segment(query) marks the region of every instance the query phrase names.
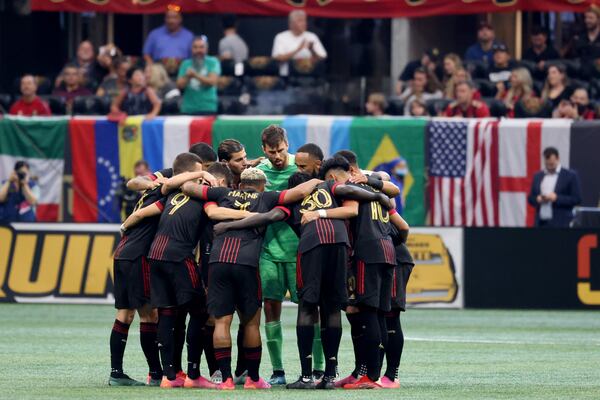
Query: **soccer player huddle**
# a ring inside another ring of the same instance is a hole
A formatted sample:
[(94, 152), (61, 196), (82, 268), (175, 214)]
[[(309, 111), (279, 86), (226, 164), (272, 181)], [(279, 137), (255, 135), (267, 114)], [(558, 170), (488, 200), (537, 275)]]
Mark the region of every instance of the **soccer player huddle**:
[[(398, 372), (404, 341), (399, 315), (406, 305), (406, 285), (414, 264), (406, 246), (409, 226), (395, 210), (394, 198), (400, 191), (384, 174), (359, 170), (355, 154), (345, 149), (324, 160), (322, 149), (311, 143), (300, 146), (295, 156), (288, 153), (286, 130), (273, 124), (262, 131), (262, 144), (266, 159), (248, 161), (243, 144), (229, 138), (218, 145), (218, 157), (209, 145), (200, 142), (176, 157), (173, 167), (130, 180), (127, 187), (142, 192), (134, 211), (121, 226), (122, 237), (114, 253), (114, 289), (117, 314), (110, 337), (111, 367), (109, 385), (122, 386), (140, 385), (231, 390), (242, 384), (245, 389), (264, 389), (287, 384), (282, 359), (281, 304), (287, 292), (298, 307), (296, 330), (301, 373), (297, 381), (285, 385), (289, 389), (374, 389), (399, 387)], [(145, 384), (123, 373), (123, 358), (129, 327), (137, 310), (140, 320), (140, 342), (150, 370)], [(348, 377), (338, 380), (338, 351), (342, 337), (342, 310), (349, 321), (354, 352), (354, 369)], [(266, 342), (274, 373), (268, 381), (258, 375), (263, 350), (259, 323), (264, 302)], [(239, 319), (236, 368), (232, 371), (232, 348), (231, 325), (235, 314)], [(201, 376), (199, 363), (204, 352), (210, 378)], [(182, 359), (183, 346), (187, 343), (187, 371), (183, 372)]]

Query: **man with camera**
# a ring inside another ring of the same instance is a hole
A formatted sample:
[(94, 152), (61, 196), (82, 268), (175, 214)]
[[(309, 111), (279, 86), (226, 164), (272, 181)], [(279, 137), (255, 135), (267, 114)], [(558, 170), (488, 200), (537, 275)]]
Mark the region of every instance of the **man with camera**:
[(39, 187), (31, 177), (29, 164), (25, 161), (17, 161), (13, 170), (10, 175), (8, 180), (2, 183), (0, 187), (0, 221), (5, 222), (36, 222), (35, 208), (39, 197)]

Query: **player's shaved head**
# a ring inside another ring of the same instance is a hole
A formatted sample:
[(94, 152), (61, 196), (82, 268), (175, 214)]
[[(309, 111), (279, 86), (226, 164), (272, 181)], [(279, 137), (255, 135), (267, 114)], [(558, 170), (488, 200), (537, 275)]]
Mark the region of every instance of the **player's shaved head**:
[(202, 161), (198, 155), (188, 152), (179, 154), (175, 159), (173, 165), (173, 171), (175, 175), (185, 172), (193, 172), (198, 170), (202, 168)]
[(346, 158), (339, 155), (335, 155), (328, 159), (324, 160), (320, 170), (320, 179), (324, 180), (340, 178), (348, 175), (350, 168), (350, 164)]
[(233, 181), (233, 175), (230, 169), (225, 164), (221, 163), (215, 163), (209, 167), (207, 171), (218, 179), (222, 179), (224, 187), (229, 187)]

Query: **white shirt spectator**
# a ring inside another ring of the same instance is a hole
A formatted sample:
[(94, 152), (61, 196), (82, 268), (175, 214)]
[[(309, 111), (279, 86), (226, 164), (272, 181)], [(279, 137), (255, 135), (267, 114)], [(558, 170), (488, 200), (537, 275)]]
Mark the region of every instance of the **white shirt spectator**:
[[(274, 40), (272, 52), (272, 56), (273, 58), (296, 51), (304, 40), (307, 44), (312, 42), (314, 51), (317, 56), (323, 59), (327, 57), (327, 53), (318, 36), (311, 32), (305, 31), (299, 35), (295, 35), (290, 29), (277, 34)], [(294, 59), (307, 59), (312, 57), (312, 53), (307, 46), (293, 56)], [(287, 76), (289, 67), (287, 62), (280, 65), (280, 75)]]

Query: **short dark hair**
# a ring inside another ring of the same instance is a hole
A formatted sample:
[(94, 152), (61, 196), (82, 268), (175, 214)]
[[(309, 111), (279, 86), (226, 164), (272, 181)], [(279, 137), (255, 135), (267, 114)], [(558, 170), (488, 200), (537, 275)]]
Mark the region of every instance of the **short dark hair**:
[(413, 73), (413, 77), (418, 73), (425, 74), (423, 75), (428, 76), (428, 74), (425, 68), (421, 67), (419, 67), (415, 69)]
[(554, 155), (555, 156), (558, 158), (559, 156), (559, 152), (557, 148), (553, 147), (548, 147), (544, 149), (543, 154), (544, 158), (547, 159)]
[(77, 70), (79, 69), (77, 65), (73, 63), (68, 63), (63, 67), (62, 71), (64, 72), (64, 70), (69, 69), (77, 69)]
[(243, 151), (244, 147), (238, 140), (232, 139), (227, 139), (222, 141), (219, 145), (217, 150), (218, 154), (219, 161), (229, 161), (233, 153), (237, 153)]
[(126, 79), (128, 80), (132, 79), (132, 78), (136, 71), (140, 71), (140, 72), (144, 73), (144, 69), (139, 66), (134, 66), (129, 69), (128, 70), (126, 74)]
[(213, 162), (217, 161), (217, 155), (211, 146), (203, 142), (199, 142), (194, 144), (189, 148), (189, 152), (195, 154), (204, 162)]
[(236, 26), (237, 21), (236, 20), (236, 16), (232, 14), (227, 14), (223, 16), (222, 21), (223, 29), (235, 28)]
[(355, 153), (350, 150), (340, 150), (333, 155), (333, 157), (340, 156), (345, 158), (351, 166), (358, 166), (357, 157)]
[(278, 125), (272, 124), (265, 128), (262, 132), (261, 138), (263, 147), (267, 145), (270, 147), (274, 147), (278, 145), (282, 142), (287, 142), (287, 134), (285, 129)]
[(324, 180), (328, 172), (333, 169), (340, 170), (347, 172), (350, 170), (350, 164), (348, 160), (344, 157), (336, 154), (332, 157), (325, 160), (321, 166), (319, 175), (320, 179)]
[(321, 161), (323, 161), (324, 157), (324, 155), (322, 149), (316, 144), (312, 143), (308, 143), (303, 145), (297, 149), (296, 153), (301, 153), (301, 152), (309, 154), (312, 157)]
[(137, 167), (142, 165), (146, 167), (147, 168), (149, 168), (149, 165), (147, 161), (142, 159), (137, 161), (136, 161), (134, 165), (134, 168), (138, 168)]
[(193, 153), (186, 152), (188, 153), (180, 153), (175, 159), (173, 165), (173, 171), (175, 175), (185, 172), (192, 171), (195, 169), (196, 163), (203, 163), (199, 156)]
[(220, 163), (215, 163), (209, 167), (207, 171), (214, 176), (219, 178), (223, 178), (225, 181), (225, 185), (229, 187), (233, 181), (233, 175), (231, 171), (227, 165)]
[(28, 162), (24, 160), (20, 160), (16, 162), (14, 166), (14, 171), (17, 171), (23, 167), (30, 169), (30, 166)]
[(290, 189), (295, 187), (299, 185), (312, 179), (312, 176), (306, 173), (300, 172), (298, 171), (291, 175), (289, 179), (288, 180), (288, 188)]
[(545, 28), (538, 25), (537, 25), (533, 27), (531, 33), (532, 36), (543, 35), (548, 36), (548, 30)]

